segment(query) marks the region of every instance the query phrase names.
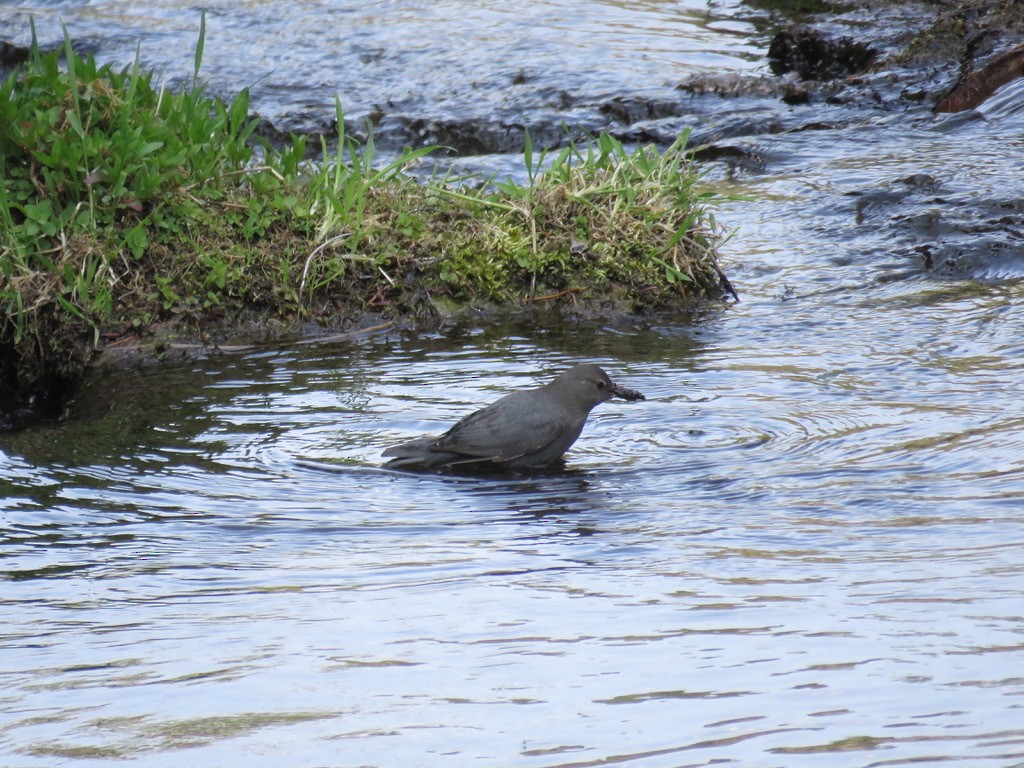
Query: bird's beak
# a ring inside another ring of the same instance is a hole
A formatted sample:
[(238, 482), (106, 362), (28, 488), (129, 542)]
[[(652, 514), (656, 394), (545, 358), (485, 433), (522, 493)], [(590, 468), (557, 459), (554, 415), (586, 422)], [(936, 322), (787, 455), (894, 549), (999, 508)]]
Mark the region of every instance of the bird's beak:
[(613, 383), (611, 389), (612, 395), (616, 396), (628, 401), (638, 401), (646, 399), (644, 395), (638, 391), (620, 386), (620, 385)]

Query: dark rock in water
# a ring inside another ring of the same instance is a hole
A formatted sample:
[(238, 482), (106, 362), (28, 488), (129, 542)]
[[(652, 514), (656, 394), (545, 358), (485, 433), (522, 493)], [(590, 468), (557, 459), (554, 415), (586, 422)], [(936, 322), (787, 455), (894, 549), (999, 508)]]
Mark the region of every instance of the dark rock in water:
[(779, 75), (794, 71), (803, 80), (829, 80), (865, 71), (874, 63), (877, 54), (875, 50), (848, 37), (832, 39), (820, 31), (807, 26), (795, 25), (777, 33), (771, 42), (768, 53), (769, 63), (772, 73)]
[(386, 467), (415, 470), (434, 470), (452, 468), (465, 470), (538, 468), (555, 464), (578, 438), (590, 412), (595, 406), (614, 397), (632, 401), (645, 399), (642, 394), (614, 383), (602, 369), (596, 365), (586, 364), (569, 369), (544, 386), (508, 395), (465, 417), (441, 436), (416, 439), (387, 449), (383, 455), (391, 458)]
[(663, 119), (667, 117), (673, 117), (687, 115), (689, 111), (686, 104), (678, 101), (666, 99), (654, 99), (636, 95), (617, 96), (607, 100), (598, 106), (599, 112), (622, 124), (630, 125), (642, 121)]
[(1003, 53), (983, 67), (965, 76), (934, 108), (934, 112), (956, 112), (976, 108), (992, 95), (996, 90), (1012, 80), (1024, 76), (1024, 42), (1014, 48)]
[(16, 66), (27, 61), (30, 52), (28, 48), (5, 41), (0, 41), (0, 71), (11, 69)]

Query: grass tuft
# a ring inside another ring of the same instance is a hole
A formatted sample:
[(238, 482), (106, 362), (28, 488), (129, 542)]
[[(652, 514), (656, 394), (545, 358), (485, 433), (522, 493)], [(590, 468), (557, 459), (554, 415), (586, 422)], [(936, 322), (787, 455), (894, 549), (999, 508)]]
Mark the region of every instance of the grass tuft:
[(492, 179), (474, 186), (449, 179), (416, 182), (408, 171), (432, 150), (418, 148), (381, 163), (371, 139), (361, 146), (346, 135), (341, 103), (336, 104), (338, 134), (331, 146), (321, 139), (320, 162), (308, 163), (307, 136), (293, 136), (281, 147), (257, 139), (246, 90), (228, 102), (207, 95), (197, 80), (206, 36), (202, 19), (191, 86), (177, 92), (162, 88), (136, 62), (120, 70), (76, 54), (67, 35), (63, 49), (45, 54), (34, 43), (28, 60), (0, 85), (0, 387), (25, 390), (41, 381), (74, 379), (92, 351), (125, 334), (143, 335), (158, 325), (188, 327), (254, 313), (288, 319), (332, 320), (370, 311), (399, 318), (444, 305), (574, 302), (611, 303), (632, 311), (718, 300), (730, 286), (714, 260), (719, 233), (710, 209), (715, 197), (698, 190), (699, 178), (682, 137), (664, 152), (651, 147), (628, 149), (607, 134), (553, 153), (537, 152), (526, 136), (526, 184)]

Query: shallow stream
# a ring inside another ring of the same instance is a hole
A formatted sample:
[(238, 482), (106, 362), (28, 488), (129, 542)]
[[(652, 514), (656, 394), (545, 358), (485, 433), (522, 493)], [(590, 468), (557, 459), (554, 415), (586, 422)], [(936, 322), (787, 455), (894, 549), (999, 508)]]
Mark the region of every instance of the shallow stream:
[[(96, 375), (71, 421), (0, 435), (0, 765), (12, 768), (119, 765), (258, 766), (767, 766), (1024, 765), (1024, 331), (1021, 205), (1024, 88), (1011, 83), (982, 112), (943, 118), (921, 110), (823, 113), (824, 107), (725, 101), (696, 121), (710, 131), (746, 110), (775, 110), (780, 120), (820, 124), (816, 130), (742, 135), (732, 141), (746, 162), (709, 164), (709, 184), (748, 197), (722, 206), (718, 218), (736, 231), (721, 259), (743, 301), (695, 320), (600, 327), (461, 327), (421, 337), (384, 332), (333, 344), (289, 345)], [(534, 56), (536, 72), (570, 90), (614, 97), (640, 82), (660, 87), (705, 67), (755, 73), (768, 37), (732, 3), (623, 3), (565, 0), (510, 14), (503, 3), (220, 3), (208, 18), (207, 78), (226, 93), (267, 73), (251, 50), (276, 58), (272, 76), (298, 105), (338, 90), (335, 52), (383, 49), (366, 93), (436, 86), (440, 95), (417, 94), (441, 114), (494, 110), (485, 97), (456, 100), (456, 86), (502, 81), (510, 47)], [(561, 472), (528, 477), (419, 476), (379, 470), (381, 449), (407, 437), (439, 431), (466, 412), (513, 389), (532, 386), (578, 360), (596, 361), (648, 401), (600, 405)], [(0, 38), (20, 38), (27, 10), (47, 35), (59, 18), (111, 56), (133, 55), (137, 30), (146, 27), (143, 50), (182, 77), (191, 67), (181, 47), (195, 32), (194, 6), (163, 3), (35, 3), (0, 10)], [(528, 98), (481, 87), (530, 123), (542, 108)], [(286, 41), (317, 40), (273, 54), (252, 30)], [(436, 62), (451, 89), (412, 66), (417, 55)], [(591, 44), (600, 45), (602, 67), (584, 66)], [(288, 50), (313, 82), (297, 81)]]

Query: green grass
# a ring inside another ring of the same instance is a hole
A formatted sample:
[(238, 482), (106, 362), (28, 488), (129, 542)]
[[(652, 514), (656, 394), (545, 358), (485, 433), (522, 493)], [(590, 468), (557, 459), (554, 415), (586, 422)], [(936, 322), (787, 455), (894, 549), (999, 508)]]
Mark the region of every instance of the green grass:
[(72, 377), (106, 337), (146, 333), (155, 326), (189, 328), (251, 314), (329, 322), (368, 311), (401, 318), (433, 307), (571, 302), (615, 303), (629, 311), (686, 306), (701, 300), (717, 300), (728, 285), (714, 258), (719, 234), (683, 138), (664, 152), (648, 146), (630, 150), (608, 135), (551, 154), (534, 150), (526, 136), (526, 185), (493, 179), (469, 183), (441, 178), (418, 183), (406, 171), (431, 150), (408, 151), (389, 162), (379, 163), (372, 140), (360, 146), (345, 134), (340, 104), (336, 106), (338, 134), (331, 146), (321, 139), (318, 161), (310, 163), (306, 136), (294, 136), (282, 147), (257, 140), (246, 90), (228, 102), (207, 95), (198, 80), (206, 28), (200, 30), (193, 81), (180, 92), (161, 88), (137, 63), (121, 71), (75, 54), (69, 38), (61, 51), (44, 53), (33, 43), (30, 59), (0, 86), (0, 387), (21, 387), (48, 376)]

